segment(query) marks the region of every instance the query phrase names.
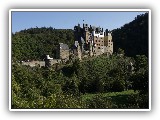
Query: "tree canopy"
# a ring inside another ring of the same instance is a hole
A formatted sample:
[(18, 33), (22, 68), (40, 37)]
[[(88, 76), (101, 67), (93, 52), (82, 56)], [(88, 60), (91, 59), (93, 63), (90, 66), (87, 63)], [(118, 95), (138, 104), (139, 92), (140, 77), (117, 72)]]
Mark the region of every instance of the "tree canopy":
[(144, 13), (146, 14), (139, 15), (131, 22), (122, 26), (121, 28), (114, 29), (112, 32), (114, 47), (113, 46), (114, 52), (117, 52), (119, 48), (123, 49), (125, 51), (125, 55), (128, 56), (133, 56), (131, 57), (138, 55), (144, 55), (148, 56), (148, 52), (149, 34), (149, 26), (148, 13)]
[[(113, 30), (113, 35), (114, 49), (115, 53), (113, 55), (109, 56), (105, 54), (97, 56), (87, 58), (80, 61), (76, 59), (65, 64), (57, 64), (49, 69), (45, 67), (33, 67), (21, 65), (13, 61), (22, 60), (39, 60), (43, 59), (44, 55), (48, 54), (53, 58), (55, 54), (55, 50), (57, 46), (60, 42), (68, 44), (70, 47), (74, 42), (74, 34), (73, 30), (69, 29), (55, 29), (51, 27), (47, 28), (46, 27), (38, 28), (32, 28), (18, 32), (12, 35), (12, 55), (13, 63), (11, 68), (12, 70), (12, 81), (11, 85), (12, 103), (12, 108), (84, 108), (145, 108), (149, 107), (148, 101), (149, 83), (148, 49), (148, 13), (138, 16), (131, 22), (118, 29)], [(119, 94), (124, 92), (128, 92), (128, 94), (122, 95)], [(108, 95), (108, 93), (112, 93), (112, 95)]]
[(48, 54), (52, 57), (55, 57), (56, 52), (55, 50), (58, 44), (61, 43), (65, 43), (69, 45), (70, 47), (74, 42), (74, 34), (72, 29), (55, 29), (51, 27), (47, 28), (45, 27), (41, 27), (43, 28), (31, 28), (26, 30), (22, 30), (19, 32), (14, 33), (16, 34), (12, 34), (12, 54), (13, 60), (42, 60), (44, 57), (44, 55)]

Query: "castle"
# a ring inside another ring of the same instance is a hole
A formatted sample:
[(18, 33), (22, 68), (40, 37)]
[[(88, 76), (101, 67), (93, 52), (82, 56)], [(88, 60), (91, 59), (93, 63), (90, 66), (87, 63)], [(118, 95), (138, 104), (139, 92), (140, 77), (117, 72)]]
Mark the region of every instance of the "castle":
[(103, 28), (92, 26), (88, 26), (88, 24), (83, 24), (83, 28), (82, 26), (81, 28), (79, 23), (77, 26), (74, 26), (74, 30), (75, 42), (74, 44), (70, 49), (67, 44), (61, 43), (60, 42), (58, 48), (57, 46), (56, 54), (56, 58), (54, 59), (49, 57), (49, 55), (47, 55), (44, 61), (37, 61), (27, 62), (23, 62), (22, 65), (28, 65), (32, 67), (38, 65), (41, 67), (42, 66), (50, 67), (51, 66), (54, 64), (59, 63), (63, 63), (68, 61), (72, 59), (77, 59), (81, 60), (86, 57), (98, 56), (99, 55), (103, 54), (112, 55), (113, 51), (113, 44), (111, 32), (110, 32), (106, 29), (107, 30), (103, 31)]
[(106, 54), (111, 55), (112, 55), (113, 51), (113, 45), (112, 36), (110, 32), (106, 29), (107, 30), (103, 31), (103, 28), (93, 26), (89, 25), (91, 26), (89, 28), (88, 24), (83, 24), (83, 28), (80, 27), (80, 24), (77, 25), (79, 26), (75, 26), (74, 29), (75, 38), (76, 38), (75, 44), (76, 48), (78, 46), (80, 46), (81, 53), (82, 57), (84, 53), (88, 52), (90, 57), (95, 56), (106, 53)]

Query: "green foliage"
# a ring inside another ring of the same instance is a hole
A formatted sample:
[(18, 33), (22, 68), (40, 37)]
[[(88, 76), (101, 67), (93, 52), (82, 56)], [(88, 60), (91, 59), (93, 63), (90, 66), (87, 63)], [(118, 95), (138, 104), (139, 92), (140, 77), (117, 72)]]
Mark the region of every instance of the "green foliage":
[(74, 34), (73, 30), (69, 29), (53, 29), (52, 27), (46, 28), (47, 27), (44, 27), (40, 28), (32, 28), (25, 30), (23, 30), (14, 34), (12, 34), (12, 57), (14, 61), (29, 60), (40, 60), (44, 59), (44, 55), (49, 54), (50, 56), (55, 58), (56, 54), (56, 49), (58, 44), (61, 43), (65, 43), (69, 45), (70, 47), (74, 42)]
[(120, 54), (124, 55), (125, 54), (123, 49), (119, 48), (117, 53)]
[[(147, 96), (148, 90), (148, 67), (147, 60), (145, 56), (137, 56), (134, 61), (135, 69), (134, 71), (129, 71), (127, 68), (130, 62), (131, 58), (123, 56), (124, 57), (114, 55), (110, 57), (103, 55), (102, 56), (94, 57), (90, 59), (82, 61), (76, 61), (71, 64), (62, 67), (57, 71), (51, 69), (35, 67), (24, 66), (16, 64), (13, 64), (12, 69), (12, 108), (148, 108), (148, 100)], [(128, 94), (122, 95), (124, 94), (115, 93), (116, 92), (121, 92), (128, 89), (128, 85), (131, 85), (135, 91), (139, 91), (139, 93), (135, 95), (132, 92)], [(90, 98), (84, 99), (82, 95), (88, 93), (96, 93), (96, 96)], [(108, 92), (114, 92), (112, 95), (103, 95)]]
[(148, 13), (144, 13), (146, 14), (139, 15), (131, 22), (127, 24), (126, 24), (120, 28), (118, 28), (112, 31), (112, 35), (113, 39), (114, 47), (113, 46), (114, 52), (118, 52), (118, 49), (121, 48), (125, 51), (125, 55), (133, 57), (133, 56), (138, 55), (146, 55), (148, 58), (148, 43), (149, 37), (148, 39), (149, 33), (149, 20)]
[(44, 108), (81, 108), (82, 105), (80, 104), (82, 104), (79, 97), (77, 97), (77, 98), (72, 95), (73, 94), (67, 95), (59, 94), (56, 94), (52, 95), (45, 100), (44, 103)]
[(129, 80), (132, 82), (132, 87), (134, 90), (138, 90), (144, 93), (148, 93), (149, 87), (149, 77), (148, 73), (149, 75), (148, 66), (148, 58), (146, 56), (142, 55), (137, 55), (135, 58), (135, 63), (134, 67), (135, 65), (135, 70), (134, 75), (133, 73)]
[(142, 95), (137, 92), (138, 91), (134, 92), (133, 90), (127, 90), (129, 91), (118, 92), (114, 92), (99, 94), (87, 94), (82, 96), (84, 102), (82, 103), (85, 103), (85, 107), (88, 108), (107, 108), (114, 109), (112, 108), (117, 109), (115, 108), (124, 109), (131, 109), (148, 108), (148, 95), (146, 95), (142, 94)]
[(63, 86), (63, 91), (68, 94), (78, 95), (79, 94), (78, 83), (79, 85), (78, 81), (79, 82), (77, 78), (76, 74), (72, 74), (74, 75), (69, 79), (66, 80)]
[[(125, 25), (119, 29), (113, 30), (113, 37), (114, 47), (115, 51), (123, 55), (111, 55), (113, 56), (101, 55), (96, 57), (88, 58), (84, 60), (80, 61), (76, 59), (66, 65), (57, 64), (57, 70), (44, 68), (23, 66), (14, 61), (27, 60), (40, 60), (44, 58), (44, 54), (48, 54), (54, 57), (56, 52), (55, 50), (59, 42), (67, 43), (70, 47), (73, 44), (74, 40), (73, 30), (63, 30), (53, 29), (52, 27), (32, 28), (27, 30), (23, 30), (12, 35), (12, 56), (13, 60), (12, 69), (12, 108), (148, 108), (149, 99), (148, 98), (149, 83), (148, 79), (148, 58), (145, 56), (148, 56), (148, 14), (146, 14), (139, 16), (133, 21), (130, 23)], [(132, 61), (134, 69), (133, 70), (129, 69), (131, 61)], [(132, 89), (136, 92), (126, 91), (129, 89)], [(130, 56), (134, 56), (134, 58), (123, 56), (125, 55)]]
[(113, 103), (111, 100), (111, 98), (107, 97), (103, 97), (103, 95), (99, 94), (97, 95), (96, 95), (91, 99), (86, 99), (85, 103), (84, 108), (95, 109), (99, 108), (97, 109), (111, 108), (109, 109), (114, 108), (118, 107), (114, 104)]
[(144, 70), (148, 70), (148, 58), (144, 55), (136, 55), (135, 60), (135, 71)]

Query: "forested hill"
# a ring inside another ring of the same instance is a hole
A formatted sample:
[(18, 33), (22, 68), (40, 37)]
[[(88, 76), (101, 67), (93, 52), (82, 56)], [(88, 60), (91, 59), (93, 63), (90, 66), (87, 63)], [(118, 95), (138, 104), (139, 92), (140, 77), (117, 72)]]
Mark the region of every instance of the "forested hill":
[(65, 43), (69, 45), (70, 47), (74, 42), (74, 33), (72, 29), (55, 29), (51, 27), (47, 28), (45, 27), (41, 27), (43, 28), (31, 28), (26, 30), (22, 30), (19, 32), (14, 33), (16, 34), (12, 34), (12, 59), (15, 60), (28, 60), (26, 59), (33, 60), (39, 60), (43, 59), (45, 54), (49, 54), (52, 57), (54, 57), (55, 53), (55, 49), (59, 42), (60, 43)]
[[(59, 42), (60, 43), (65, 43), (69, 45), (70, 47), (74, 42), (74, 31), (71, 29), (55, 29), (51, 27), (43, 27), (41, 28), (33, 28), (22, 30), (18, 32), (12, 34), (12, 59), (15, 60), (28, 60), (26, 59), (33, 60), (41, 60), (43, 59), (45, 54), (49, 54), (53, 58), (55, 54), (55, 49)], [(148, 13), (137, 16), (131, 23), (126, 24), (120, 28), (113, 30), (112, 33), (114, 45), (114, 52), (117, 52), (118, 48), (124, 49), (125, 55), (130, 56), (140, 55), (144, 54), (144, 55), (148, 56)]]
[(140, 55), (144, 55), (148, 56), (148, 41), (149, 36), (148, 21), (148, 13), (144, 13), (146, 14), (139, 15), (131, 22), (127, 24), (126, 24), (120, 28), (113, 30), (112, 33), (114, 45), (114, 52), (117, 52), (118, 48), (122, 48), (125, 52), (125, 55), (130, 56)]

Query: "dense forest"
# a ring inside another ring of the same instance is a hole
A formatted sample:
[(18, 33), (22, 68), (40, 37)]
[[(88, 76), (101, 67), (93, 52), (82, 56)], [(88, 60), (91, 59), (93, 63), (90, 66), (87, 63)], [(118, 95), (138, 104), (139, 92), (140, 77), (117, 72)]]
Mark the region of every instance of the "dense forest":
[(74, 42), (74, 34), (72, 29), (55, 29), (51, 27), (47, 28), (48, 27), (44, 27), (40, 28), (32, 28), (25, 30), (23, 30), (14, 34), (12, 34), (12, 58), (14, 61), (17, 60), (21, 61), (22, 60), (42, 60), (44, 57), (44, 55), (48, 54), (52, 57), (55, 57), (55, 50), (58, 44), (61, 43), (65, 43), (69, 45), (70, 47)]
[[(128, 109), (149, 108), (149, 88), (148, 43), (148, 13), (138, 16), (131, 22), (118, 29), (113, 30), (113, 37), (115, 53), (109, 57), (105, 54), (95, 57), (87, 58), (81, 61), (77, 60), (64, 64), (57, 64), (49, 69), (44, 67), (41, 68), (37, 66), (38, 67), (23, 66), (16, 62), (15, 61), (31, 59), (29, 60), (41, 60), (45, 54), (49, 54), (54, 57), (56, 47), (59, 42), (66, 43), (70, 46), (74, 43), (74, 35), (73, 30), (56, 29), (43, 27), (44, 28), (32, 28), (25, 30), (12, 34), (12, 59), (14, 64), (12, 64), (12, 99), (11, 104), (13, 109), (22, 108), (38, 108), (36, 109), (45, 108), (79, 108), (84, 109), (89, 108), (96, 109), (94, 108), (124, 109)], [(130, 64), (133, 63), (133, 66)]]
[(113, 39), (114, 45), (114, 52), (117, 52), (119, 48), (123, 49), (125, 51), (125, 55), (128, 56), (132, 56), (132, 57), (138, 54), (139, 55), (144, 55), (148, 56), (148, 52), (149, 34), (149, 28), (148, 30), (149, 25), (148, 16), (149, 18), (148, 13), (144, 13), (146, 14), (139, 15), (131, 22), (127, 24), (126, 24), (120, 28), (114, 29), (112, 32)]
[[(56, 71), (54, 67), (51, 69), (35, 67), (32, 68), (28, 66), (21, 66), (14, 64), (12, 68), (12, 108), (111, 108), (148, 108), (148, 64), (146, 56), (138, 56), (134, 59), (135, 63), (135, 68), (134, 73), (128, 69), (129, 62), (133, 58), (124, 57), (126, 58), (115, 55), (109, 57), (104, 55), (90, 59), (81, 62), (78, 60), (74, 61), (73, 64), (68, 64), (61, 68)], [(125, 94), (122, 92), (125, 91)]]
[[(55, 50), (57, 46), (60, 42), (65, 43), (69, 45), (69, 47), (73, 44), (75, 39), (74, 36), (74, 31), (71, 29), (55, 29), (51, 27), (47, 28), (48, 27), (37, 28), (31, 28), (26, 30), (22, 30), (13, 34), (12, 35), (12, 59), (21, 61), (22, 60), (40, 60), (44, 58), (44, 55), (48, 54), (52, 57), (54, 58), (55, 56)], [(125, 51), (125, 55), (128, 56), (133, 57), (136, 55), (144, 55), (148, 56), (148, 31), (149, 33), (148, 24), (148, 13), (140, 15), (139, 15), (131, 22), (127, 24), (126, 24), (120, 28), (116, 29), (113, 30), (112, 33), (114, 45), (114, 52), (117, 52), (119, 48), (123, 49)]]

